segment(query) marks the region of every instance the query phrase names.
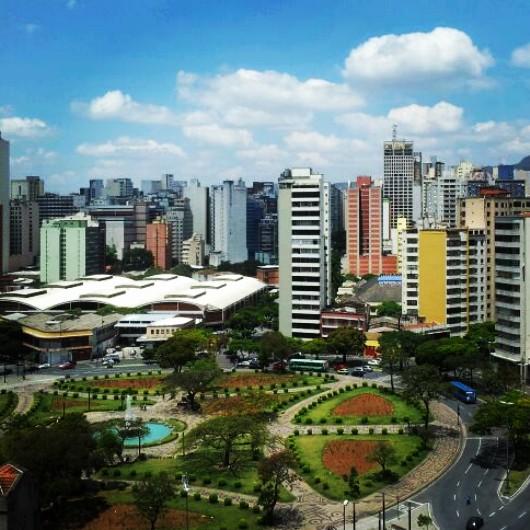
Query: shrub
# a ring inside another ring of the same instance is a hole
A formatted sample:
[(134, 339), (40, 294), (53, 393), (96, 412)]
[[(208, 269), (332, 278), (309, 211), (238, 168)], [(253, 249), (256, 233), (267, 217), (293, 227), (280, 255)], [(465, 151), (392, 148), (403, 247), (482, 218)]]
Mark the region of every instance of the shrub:
[(312, 425), (313, 421), (311, 418), (306, 418), (305, 423), (307, 425)]
[(352, 428), (351, 433), (353, 435), (358, 435), (358, 431), (359, 432), (357, 428)]
[(221, 478), (218, 482), (218, 486), (221, 488), (225, 487), (227, 483), (226, 480), (222, 479)]
[(401, 460), (400, 464), (402, 467), (406, 467), (408, 464), (407, 460), (406, 459), (402, 459), (404, 460)]
[(201, 500), (201, 494), (199, 492), (195, 492), (193, 496), (194, 500), (199, 501)]
[(386, 435), (388, 434), (388, 430), (387, 428), (383, 428), (381, 433), (383, 434), (381, 435)]
[(327, 419), (325, 418), (321, 418), (319, 421), (320, 424), (325, 424), (327, 423)]
[(321, 434), (324, 435), (328, 435), (328, 430), (327, 428), (323, 428), (321, 431)]
[(132, 469), (129, 473), (129, 475), (131, 478), (136, 477), (137, 473), (138, 472), (134, 469)]
[(247, 520), (243, 518), (239, 520), (238, 525), (238, 529), (243, 530), (245, 530), (249, 528), (248, 522), (246, 521)]
[(113, 476), (116, 477), (120, 477), (121, 475), (121, 470), (119, 469), (114, 469), (113, 472)]
[(368, 387), (368, 383), (363, 381), (362, 383), (362, 387)]
[(294, 431), (294, 435), (297, 436), (299, 436), (300, 433), (298, 429), (295, 429)]
[(213, 504), (217, 504), (219, 499), (217, 494), (212, 493), (212, 494), (209, 495), (209, 503)]
[(207, 485), (211, 484), (211, 478), (207, 477), (202, 480), (202, 484), (206, 486)]
[(147, 471), (145, 472), (144, 473), (144, 478), (146, 478), (146, 479), (151, 477), (152, 476), (152, 472), (151, 471)]
[(252, 512), (256, 514), (260, 513), (260, 507), (258, 505), (254, 505), (252, 508)]
[(234, 484), (234, 488), (237, 489), (241, 489), (242, 485), (243, 484), (239, 481), (236, 481)]
[(255, 484), (253, 487), (253, 492), (256, 493), (260, 493), (262, 489), (262, 488), (261, 484)]
[(249, 504), (246, 501), (242, 500), (239, 503), (239, 508), (245, 510), (249, 508)]
[(341, 425), (343, 423), (343, 419), (341, 418), (335, 418), (334, 421), (337, 425)]
[(377, 388), (377, 384), (376, 383), (372, 383), (371, 386), (373, 388)]
[(103, 468), (101, 472), (101, 475), (105, 477), (107, 477), (109, 474), (109, 470), (107, 468)]
[(318, 484), (322, 481), (321, 480), (320, 477), (315, 477), (314, 480), (315, 483)]
[(226, 497), (223, 502), (224, 506), (231, 506), (232, 504), (232, 499), (230, 497)]
[(397, 423), (397, 418), (394, 416), (392, 416), (391, 419), (391, 423), (393, 424)]
[(371, 427), (369, 429), (369, 434), (374, 434), (374, 429), (375, 428)]
[(403, 428), (399, 428), (398, 433), (398, 434), (402, 435), (404, 434), (404, 430)]
[(309, 473), (311, 470), (310, 466), (306, 464), (302, 468), (302, 472), (305, 473)]
[(337, 430), (337, 434), (340, 435), (342, 435), (344, 433), (344, 429), (342, 428), (338, 428)]
[(322, 487), (324, 490), (328, 490), (329, 488), (329, 484), (326, 482), (322, 482)]
[(360, 421), (360, 423), (364, 425), (368, 424), (369, 421), (368, 418), (369, 417), (363, 416)]
[(306, 433), (308, 435), (312, 435), (312, 430), (313, 429), (309, 428)]
[(119, 400), (120, 398), (118, 395), (114, 395), (113, 398), (115, 400)]
[(182, 498), (186, 498), (188, 495), (186, 491), (187, 490), (182, 489), (180, 492), (180, 495)]

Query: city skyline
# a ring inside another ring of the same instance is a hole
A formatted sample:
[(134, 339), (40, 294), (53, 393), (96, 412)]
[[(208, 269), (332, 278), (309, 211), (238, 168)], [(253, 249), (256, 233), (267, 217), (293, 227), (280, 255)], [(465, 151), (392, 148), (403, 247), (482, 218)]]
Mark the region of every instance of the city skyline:
[[(436, 6), (417, 1), (395, 8), (385, 3), (328, 5), (322, 2), (290, 2), (286, 5), (241, 2), (189, 4), (160, 1), (149, 4), (114, 2), (111, 8), (98, 1), (70, 0), (25, 5), (9, 0), (0, 34), (3, 42), (0, 63), (10, 74), (10, 82), (0, 85), (0, 132), (12, 145), (12, 179), (35, 173), (45, 177), (47, 191), (72, 192), (91, 178), (131, 177), (136, 183), (170, 172), (183, 179), (197, 177), (208, 186), (226, 178), (255, 180), (276, 178), (285, 167), (313, 167), (331, 181), (349, 180), (360, 174), (382, 177), (381, 146), (391, 136), (393, 123), (398, 125), (398, 135), (414, 140), (416, 149), (451, 164), (465, 158), (480, 164), (514, 163), (530, 152), (530, 102), (527, 96), (530, 77), (530, 49), (524, 25), (528, 7), (491, 2), (455, 9), (455, 1)], [(494, 32), (491, 27), (491, 10), (496, 12)]]

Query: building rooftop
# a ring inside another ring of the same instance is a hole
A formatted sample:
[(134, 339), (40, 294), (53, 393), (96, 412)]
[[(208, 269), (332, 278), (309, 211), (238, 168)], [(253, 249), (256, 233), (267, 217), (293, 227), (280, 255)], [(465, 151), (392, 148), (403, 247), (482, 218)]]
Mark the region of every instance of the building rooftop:
[(24, 472), (22, 469), (18, 468), (11, 464), (5, 464), (0, 467), (0, 495), (6, 497), (15, 486), (17, 482)]
[(183, 326), (190, 323), (196, 319), (184, 317), (173, 317), (171, 318), (167, 318), (162, 320), (158, 320), (149, 325), (153, 326)]
[(72, 282), (59, 282), (37, 289), (22, 289), (0, 296), (0, 303), (11, 302), (19, 304), (18, 311), (31, 310), (44, 311), (66, 309), (71, 303), (90, 302), (127, 308), (139, 308), (162, 302), (182, 302), (191, 303), (203, 309), (222, 310), (266, 288), (265, 284), (255, 278), (234, 274), (224, 273), (216, 276), (212, 276), (206, 281), (195, 280), (188, 277), (169, 274), (158, 274), (139, 280), (122, 276), (102, 275), (88, 276)]
[(17, 320), (21, 325), (44, 332), (61, 332), (59, 333), (68, 332), (92, 330), (100, 327), (104, 325), (115, 323), (119, 320), (120, 314), (113, 314), (102, 316), (92, 313), (86, 313), (79, 316), (73, 316), (69, 314), (59, 314), (36, 313)]

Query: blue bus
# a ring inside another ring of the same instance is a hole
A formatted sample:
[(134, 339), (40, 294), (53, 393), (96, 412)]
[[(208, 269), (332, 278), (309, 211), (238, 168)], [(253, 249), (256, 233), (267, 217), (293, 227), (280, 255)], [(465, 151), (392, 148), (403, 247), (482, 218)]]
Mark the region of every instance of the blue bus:
[(459, 381), (451, 381), (450, 384), (452, 388), (452, 393), (454, 397), (465, 403), (476, 403), (476, 391), (472, 388)]

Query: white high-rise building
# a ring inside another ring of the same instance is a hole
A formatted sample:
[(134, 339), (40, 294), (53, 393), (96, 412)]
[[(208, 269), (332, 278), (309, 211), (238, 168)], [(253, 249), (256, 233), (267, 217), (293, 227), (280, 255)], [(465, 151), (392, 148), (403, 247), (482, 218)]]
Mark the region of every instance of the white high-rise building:
[(384, 142), (384, 163), (383, 186), (383, 196), (389, 199), (391, 208), (390, 217), (391, 228), (396, 228), (397, 218), (405, 218), (410, 221), (415, 221), (414, 217), (418, 210), (418, 197), (421, 201), (421, 192), (414, 192), (415, 158), (412, 141), (399, 140), (394, 136), (393, 140)]
[(331, 302), (331, 251), (329, 209), (329, 191), (324, 182), (323, 175), (315, 173), (309, 168), (293, 168), (284, 171), (279, 180), (278, 214), (279, 218), (279, 269), (280, 273), (279, 318), (279, 328), (283, 335), (309, 339), (320, 337), (320, 311)]
[(218, 260), (233, 263), (245, 262), (248, 258), (246, 228), (247, 189), (243, 180), (235, 182), (228, 180), (219, 185), (211, 187), (210, 215), (211, 225), (211, 251), (218, 254)]
[(0, 234), (0, 272), (7, 272), (9, 265), (9, 256), (10, 244), (9, 240), (10, 226), (10, 145), (8, 141), (3, 139), (0, 134), (0, 217), (1, 227)]
[(193, 233), (198, 235), (202, 238), (204, 242), (208, 242), (209, 238), (208, 237), (208, 209), (209, 187), (202, 187), (198, 179), (191, 179), (185, 189), (184, 187), (184, 197), (188, 197), (193, 220)]

